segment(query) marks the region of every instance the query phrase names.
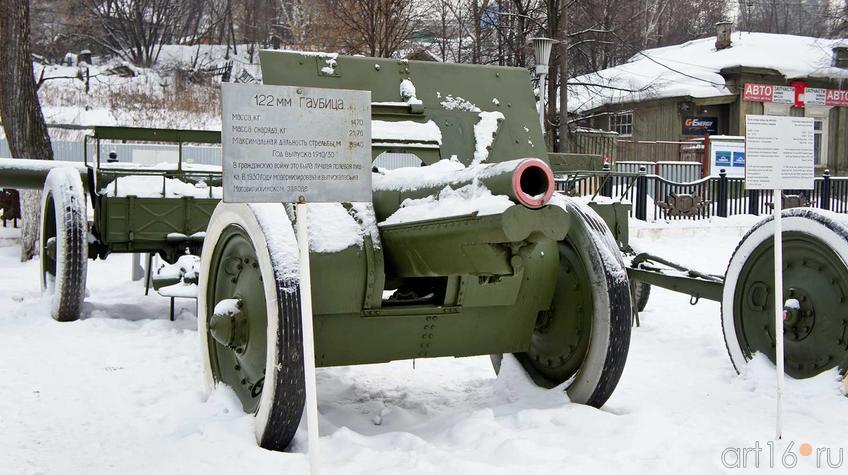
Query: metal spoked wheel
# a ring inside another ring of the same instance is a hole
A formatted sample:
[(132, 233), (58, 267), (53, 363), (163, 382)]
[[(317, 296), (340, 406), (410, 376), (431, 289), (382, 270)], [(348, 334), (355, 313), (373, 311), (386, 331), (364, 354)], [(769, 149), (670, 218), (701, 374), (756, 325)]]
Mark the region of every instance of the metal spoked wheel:
[(40, 244), (41, 280), (42, 290), (51, 296), (51, 316), (58, 321), (74, 321), (80, 319), (85, 295), (88, 250), (86, 206), (84, 190), (80, 176), (75, 168), (55, 168), (48, 173), (42, 193), (41, 209)]
[(631, 326), (630, 292), (627, 277), (617, 253), (618, 249), (605, 233), (609, 232), (594, 212), (587, 207), (569, 203), (569, 211), (574, 218), (567, 239), (559, 244), (560, 270), (552, 308), (537, 323), (528, 352), (515, 355), (537, 385), (550, 388), (569, 381), (566, 391), (572, 401), (600, 408), (613, 393), (623, 371), (629, 346)]
[(236, 393), (245, 412), (255, 414), (256, 440), (262, 447), (273, 450), (284, 450), (293, 438), (302, 414), (305, 396), (300, 319), (300, 301), (296, 262), (293, 270), (271, 256), (297, 255), (293, 232), (282, 205), (250, 205), (221, 203), (217, 206), (209, 224), (202, 254), (198, 302), (198, 323), (207, 385), (226, 384)]
[[(783, 213), (783, 266), (784, 285), (781, 301), (786, 302), (786, 316), (782, 329), (785, 346), (785, 372), (795, 378), (809, 378), (836, 366), (844, 370), (848, 361), (848, 248), (848, 227), (830, 213), (807, 209), (792, 209)], [(759, 223), (746, 234), (733, 254), (726, 273), (722, 307), (722, 316), (725, 339), (732, 362), (738, 371), (759, 351), (775, 362), (773, 220), (769, 219)]]

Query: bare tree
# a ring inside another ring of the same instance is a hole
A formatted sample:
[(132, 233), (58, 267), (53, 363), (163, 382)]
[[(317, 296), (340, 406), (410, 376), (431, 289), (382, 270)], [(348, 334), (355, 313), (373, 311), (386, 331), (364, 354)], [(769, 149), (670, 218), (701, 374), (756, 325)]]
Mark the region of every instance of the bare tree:
[(741, 28), (748, 31), (755, 31), (818, 37), (839, 35), (843, 31), (847, 7), (845, 1), (817, 0), (797, 0), (793, 1), (777, 0), (741, 0), (739, 4), (739, 17), (741, 21)]
[(164, 44), (184, 40), (183, 36), (195, 17), (190, 14), (199, 5), (191, 0), (84, 0), (86, 9), (96, 29), (88, 33), (87, 37), (106, 50), (141, 67), (150, 67), (155, 63)]
[(407, 46), (417, 25), (419, 15), (412, 0), (328, 0), (327, 8), (336, 25), (333, 32), (338, 45), (344, 48), (348, 53), (382, 57), (390, 57)]
[[(50, 141), (35, 86), (30, 48), (30, 37), (29, 0), (4, 0), (0, 5), (0, 39), (3, 45), (0, 51), (0, 113), (7, 142), (13, 157), (22, 158), (52, 160), (53, 156)], [(21, 195), (22, 226), (21, 241), (21, 261), (30, 260), (38, 251), (37, 243), (39, 234), (40, 191), (24, 191)]]
[(276, 20), (276, 26), (280, 31), (282, 42), (296, 49), (306, 49), (317, 46), (318, 38), (316, 34), (321, 11), (314, 1), (306, 0), (281, 0), (279, 11)]

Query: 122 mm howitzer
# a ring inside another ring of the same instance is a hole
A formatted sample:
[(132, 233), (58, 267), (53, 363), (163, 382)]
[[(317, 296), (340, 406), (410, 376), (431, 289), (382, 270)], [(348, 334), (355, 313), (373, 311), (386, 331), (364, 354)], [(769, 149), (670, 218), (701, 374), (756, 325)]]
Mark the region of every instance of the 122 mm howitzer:
[[(612, 393), (624, 367), (630, 335), (630, 299), (626, 271), (612, 236), (592, 208), (553, 194), (554, 183), (525, 70), (515, 68), (470, 66), (329, 55), (266, 51), (261, 53), (264, 84), (333, 89), (371, 90), (373, 157), (378, 158), (384, 153), (414, 155), (424, 166), (376, 171), (373, 175), (373, 204), (311, 204), (309, 231), (316, 362), (318, 367), (386, 362), (401, 359), (514, 353), (536, 383), (549, 388), (565, 383), (570, 400), (600, 407)], [(290, 205), (220, 203), (212, 216), (202, 251), (199, 290), (199, 324), (208, 384), (226, 384), (235, 390), (246, 412), (256, 414), (256, 438), (263, 447), (284, 450), (297, 430), (304, 404), (304, 383), (294, 215)]]

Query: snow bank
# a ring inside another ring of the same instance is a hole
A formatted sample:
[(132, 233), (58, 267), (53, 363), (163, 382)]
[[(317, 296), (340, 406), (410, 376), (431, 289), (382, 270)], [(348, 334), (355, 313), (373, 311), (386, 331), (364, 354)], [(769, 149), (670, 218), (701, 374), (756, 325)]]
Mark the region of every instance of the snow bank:
[[(570, 112), (587, 111), (606, 104), (632, 102), (648, 99), (681, 96), (689, 96), (697, 98), (732, 95), (738, 92), (726, 87), (724, 78), (719, 74), (722, 69), (740, 66), (774, 69), (789, 79), (811, 77), (827, 77), (848, 79), (848, 70), (832, 67), (832, 48), (847, 41), (776, 34), (737, 32), (732, 35), (732, 47), (721, 50), (715, 50), (715, 37), (704, 38), (677, 45), (645, 50), (635, 55), (624, 64), (574, 78), (568, 88), (568, 107)], [(581, 84), (592, 84), (598, 86), (586, 86)]]
[(406, 199), (398, 210), (380, 224), (394, 224), (470, 214), (487, 215), (501, 213), (514, 204), (504, 195), (493, 195), (484, 185), (475, 182), (454, 190), (450, 187), (445, 187), (437, 196), (429, 196), (419, 199)]
[[(505, 356), (500, 377), (495, 376), (488, 356), (432, 359), (317, 369), (323, 471), (355, 473), (498, 475), (562, 473), (727, 473), (720, 460), (724, 449), (752, 447), (757, 440), (766, 456), (774, 428), (775, 366), (757, 355), (742, 376), (737, 375), (728, 359), (719, 322), (719, 304), (704, 300), (690, 307), (689, 296), (654, 288), (639, 327), (634, 328), (626, 369), (612, 398), (601, 410), (569, 403), (560, 389), (548, 391), (525, 385), (524, 375), (511, 358)], [(5, 342), (0, 348), (0, 448), (0, 466), (7, 473), (240, 473), (247, 467), (256, 474), (307, 473), (306, 434), (302, 426), (289, 453), (275, 453), (256, 447), (252, 419), (229, 388), (220, 385), (207, 398), (202, 387), (194, 301), (176, 300), (176, 322), (168, 322), (169, 299), (145, 294), (140, 282), (129, 282), (130, 255), (117, 254), (91, 262), (84, 319), (69, 325), (53, 322), (38, 287), (39, 260), (21, 263), (17, 247), (0, 248), (0, 330)], [(848, 404), (834, 370), (805, 381), (787, 378), (784, 399), (785, 441), (775, 441), (776, 464), (791, 442), (796, 455), (801, 442), (837, 450), (845, 445)], [(698, 267), (714, 262), (724, 268), (737, 240), (719, 228), (704, 227), (689, 239), (661, 237), (647, 242), (671, 257), (682, 256)], [(293, 240), (293, 232), (284, 212), (263, 214), (263, 205), (250, 205), (259, 219)], [(814, 457), (798, 457), (798, 466), (786, 473), (817, 473)]]
[[(100, 190), (100, 195), (124, 197), (129, 196), (146, 197), (162, 197), (163, 183), (163, 177), (154, 175), (132, 175), (117, 178)], [(210, 187), (201, 182), (194, 184), (184, 182), (178, 179), (164, 178), (165, 184), (165, 198), (177, 198), (185, 196), (197, 198), (209, 198), (222, 199), (222, 188), (217, 186)]]

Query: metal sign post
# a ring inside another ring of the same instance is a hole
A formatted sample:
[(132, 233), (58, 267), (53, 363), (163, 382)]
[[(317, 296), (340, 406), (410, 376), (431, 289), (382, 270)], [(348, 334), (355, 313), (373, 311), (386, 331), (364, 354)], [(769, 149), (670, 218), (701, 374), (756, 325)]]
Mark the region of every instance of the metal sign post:
[(782, 400), (784, 389), (784, 346), (783, 327), (784, 313), (783, 290), (782, 225), (782, 189), (774, 189), (773, 194), (773, 205), (775, 231), (774, 238), (774, 288), (781, 290), (774, 292), (775, 313), (774, 317), (776, 362), (777, 380), (776, 407), (776, 440), (782, 439)]
[(247, 203), (295, 203), (296, 217), (295, 229), (298, 243), (303, 356), (310, 472), (318, 475), (320, 461), (317, 396), (308, 231), (308, 202), (370, 202), (372, 197), (371, 182), (371, 91), (329, 89), (281, 86), (223, 84), (222, 89), (223, 201)]
[(783, 333), (784, 311), (782, 248), (782, 189), (813, 189), (814, 171), (814, 140), (813, 119), (791, 117), (746, 115), (745, 167), (745, 184), (747, 189), (773, 189), (774, 253), (774, 313), (775, 361), (777, 373), (776, 418), (776, 439), (782, 439), (782, 401), (784, 389), (784, 344)]

